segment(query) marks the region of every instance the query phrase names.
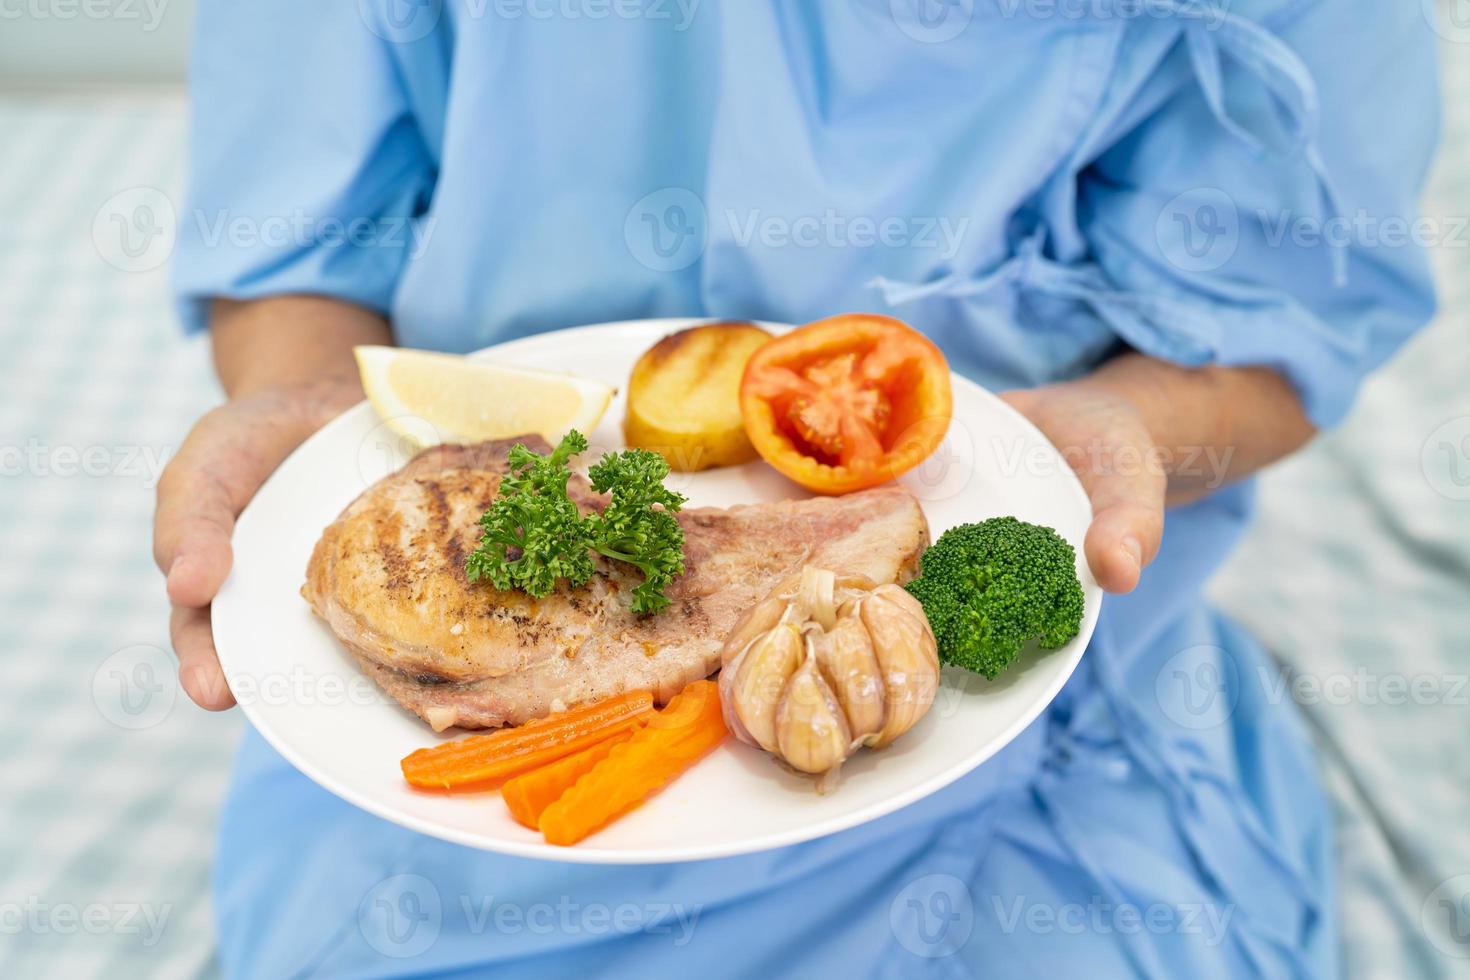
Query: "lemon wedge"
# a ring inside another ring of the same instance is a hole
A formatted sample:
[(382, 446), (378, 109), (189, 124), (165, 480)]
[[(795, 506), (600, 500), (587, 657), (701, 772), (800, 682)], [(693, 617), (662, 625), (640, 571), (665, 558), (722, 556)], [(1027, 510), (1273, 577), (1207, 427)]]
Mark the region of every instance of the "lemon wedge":
[(420, 448), (441, 443), (473, 442), (538, 432), (554, 445), (571, 428), (589, 434), (605, 412), (615, 391), (610, 385), (572, 375), (473, 360), (457, 355), (382, 346), (357, 346), (354, 350), (366, 396), (382, 420), (395, 432)]

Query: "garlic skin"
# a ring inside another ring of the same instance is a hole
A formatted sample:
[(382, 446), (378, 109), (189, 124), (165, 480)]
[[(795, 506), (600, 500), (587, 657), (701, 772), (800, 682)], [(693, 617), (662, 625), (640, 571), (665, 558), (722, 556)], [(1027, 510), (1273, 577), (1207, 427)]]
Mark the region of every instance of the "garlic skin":
[(744, 740), (773, 753), (778, 752), (776, 724), (777, 709), (783, 689), (805, 654), (803, 639), (797, 628), (789, 623), (778, 623), (774, 628), (758, 635), (748, 643), (735, 662), (723, 669), (721, 675), (721, 693), (728, 726)]
[(876, 735), (883, 728), (885, 715), (883, 677), (868, 629), (860, 618), (851, 614), (838, 618), (833, 627), (813, 640), (816, 660), (824, 679), (832, 690), (847, 720), (852, 738), (864, 740)]
[(770, 596), (750, 609), (726, 639), (719, 682), (727, 723), (738, 739), (766, 750), (797, 771), (821, 776), (818, 791), (826, 791), (842, 762), (864, 746), (882, 748), (914, 726), (933, 705), (939, 681), (937, 645), (921, 606), (898, 585), (876, 586), (866, 578), (810, 567), (777, 586)]
[(724, 665), (728, 667), (729, 661), (728, 651), (732, 649), (738, 651), (742, 650), (755, 638), (771, 630), (781, 619), (787, 608), (787, 602), (780, 597), (781, 587), (777, 587), (769, 597), (749, 609), (736, 624), (727, 638), (724, 648), (727, 652), (724, 658)]
[(885, 696), (885, 719), (883, 727), (872, 744), (875, 749), (884, 747), (913, 726), (931, 707), (937, 693), (939, 666), (936, 641), (921, 608), (917, 617), (893, 596), (897, 593), (917, 605), (909, 594), (898, 587), (885, 585), (870, 595), (862, 604), (861, 617), (871, 636), (880, 665)]
[(834, 694), (821, 675), (809, 642), (807, 655), (786, 684), (776, 711), (776, 730), (780, 757), (794, 768), (806, 773), (821, 774), (837, 767), (846, 758), (852, 741), (847, 722)]

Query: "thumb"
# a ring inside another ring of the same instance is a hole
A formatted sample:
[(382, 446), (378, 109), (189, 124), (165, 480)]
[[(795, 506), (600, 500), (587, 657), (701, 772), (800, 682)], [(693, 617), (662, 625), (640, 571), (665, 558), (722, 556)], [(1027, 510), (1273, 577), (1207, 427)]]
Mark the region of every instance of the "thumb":
[(274, 400), (258, 399), (253, 401), (227, 403), (204, 416), (188, 435), (159, 480), (154, 525), (154, 553), (156, 562), (167, 578), (169, 597), (176, 604), (190, 609), (208, 605), (228, 575), (232, 559), (230, 543), (236, 517), (274, 470), (312, 429), (301, 424), (298, 412)]
[(188, 608), (207, 606), (229, 573), (232, 559), (230, 541), (237, 512), (256, 486), (232, 487), (225, 481), (239, 478), (239, 473), (227, 474), (225, 470), (239, 470), (239, 463), (226, 466), (221, 444), (229, 441), (223, 416), (207, 416), (189, 435), (162, 474), (158, 486), (154, 526), (154, 558), (166, 578), (169, 597), (174, 604)]
[[(1154, 558), (1161, 544), (1166, 477), (1151, 460), (1143, 463), (1137, 471), (1109, 472), (1079, 473), (1093, 507), (1093, 519), (1085, 538), (1084, 547), (1089, 566), (1100, 585), (1108, 592), (1127, 593), (1137, 586), (1143, 568)], [(1130, 459), (1135, 453), (1123, 449), (1121, 455)], [(1122, 447), (1113, 447), (1115, 459)]]
[(1092, 505), (1093, 518), (1084, 541), (1085, 554), (1096, 581), (1109, 593), (1127, 593), (1137, 586), (1143, 569), (1156, 555), (1162, 540), (1167, 477), (1148, 431), (1135, 416), (1114, 404), (1089, 398), (1057, 399), (1035, 389), (1006, 392), (1001, 397), (1035, 422), (1067, 460), (1078, 477)]
[(235, 703), (219, 663), (213, 640), (209, 605), (230, 572), (232, 561), (231, 539), (237, 514), (300, 439), (290, 427), (233, 404), (227, 404), (206, 415), (191, 431), (159, 480), (154, 528), (154, 556), (166, 576), (166, 587), (173, 609), (169, 631), (180, 666), (180, 682), (191, 698), (202, 707), (217, 711)]

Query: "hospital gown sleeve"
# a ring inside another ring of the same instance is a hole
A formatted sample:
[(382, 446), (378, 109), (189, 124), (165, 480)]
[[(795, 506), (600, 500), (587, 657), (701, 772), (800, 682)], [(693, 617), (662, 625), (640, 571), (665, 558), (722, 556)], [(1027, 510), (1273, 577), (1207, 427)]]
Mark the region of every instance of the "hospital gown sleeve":
[(415, 219), (426, 209), (435, 171), (404, 83), (404, 62), (418, 47), (441, 43), (437, 33), (402, 32), (403, 25), (385, 21), (374, 3), (330, 0), (202, 0), (197, 9), (190, 73), (189, 191), (178, 213), (178, 238), (174, 260), (174, 290), (186, 330), (205, 327), (212, 297), (248, 299), (288, 293), (307, 293), (343, 299), (381, 312), (387, 310), (403, 266), (417, 243)]
[(1175, 49), (1140, 88), (1135, 104), (1149, 107), (1147, 114), (1134, 113), (1079, 178), (1077, 223), (1111, 291), (1110, 301), (1094, 304), (1130, 347), (1185, 364), (1265, 365), (1279, 370), (1296, 388), (1312, 421), (1325, 428), (1345, 415), (1360, 380), (1430, 318), (1435, 304), (1426, 246), (1455, 229), (1418, 218), (1417, 200), (1438, 134), (1433, 34), (1415, 4), (1297, 3), (1274, 31), (1233, 15), (1218, 23), (1191, 22)]

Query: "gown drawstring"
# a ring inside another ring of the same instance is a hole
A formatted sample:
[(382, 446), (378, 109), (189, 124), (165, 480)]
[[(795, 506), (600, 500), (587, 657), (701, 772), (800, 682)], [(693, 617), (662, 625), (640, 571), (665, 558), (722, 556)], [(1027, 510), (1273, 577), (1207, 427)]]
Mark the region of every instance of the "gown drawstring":
[[(1342, 218), (1339, 196), (1316, 146), (1320, 109), (1317, 87), (1307, 66), (1281, 39), (1258, 24), (1210, 4), (1207, 18), (1199, 15), (1199, 1), (1161, 0), (1160, 9), (1180, 16), (1195, 77), (1214, 118), (1228, 132), (1259, 156), (1275, 155), (1288, 159), (1300, 153), (1316, 177), (1326, 221)], [(1285, 111), (1289, 137), (1285, 147), (1269, 148), (1267, 142), (1229, 114), (1225, 104), (1224, 59), (1226, 55), (1263, 85)], [(1342, 242), (1331, 243), (1334, 285), (1341, 287), (1347, 284), (1346, 253)]]

